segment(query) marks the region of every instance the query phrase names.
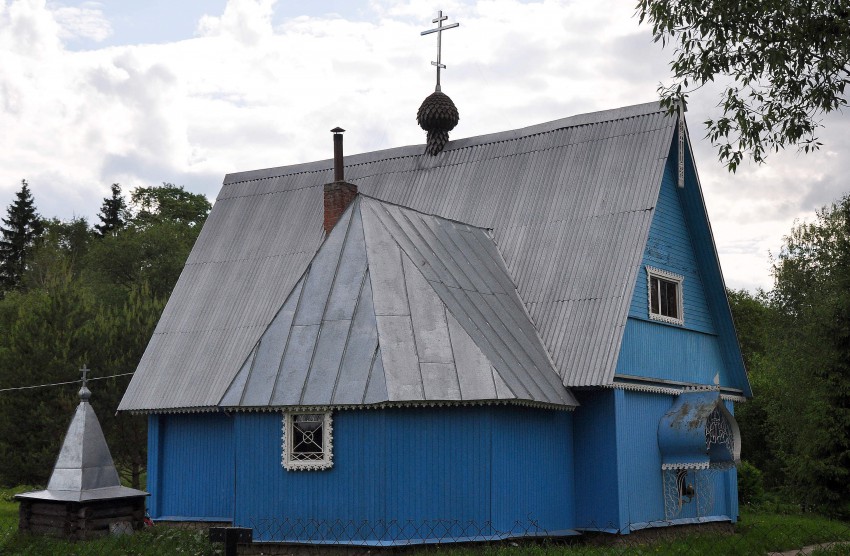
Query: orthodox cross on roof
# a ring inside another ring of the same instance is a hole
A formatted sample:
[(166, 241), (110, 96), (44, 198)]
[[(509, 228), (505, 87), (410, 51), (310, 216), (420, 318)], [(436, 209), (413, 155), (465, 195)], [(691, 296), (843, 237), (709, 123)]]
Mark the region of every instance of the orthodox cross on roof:
[(80, 370), (82, 377), (82, 385), (79, 394), (81, 401), (88, 401), (91, 395), (91, 393), (87, 387), (87, 375), (89, 371), (85, 363)]
[(437, 67), (437, 78), (435, 91), (439, 92), (441, 91), (440, 82), (440, 70), (447, 67), (441, 63), (441, 35), (443, 31), (460, 26), (458, 22), (443, 26), (442, 22), (448, 19), (448, 17), (443, 15), (441, 10), (440, 10), (436, 19), (432, 20), (433, 23), (437, 23), (437, 28), (432, 29), (421, 32), (421, 36), (437, 32), (437, 41), (438, 53), (436, 62), (432, 61), (431, 64)]

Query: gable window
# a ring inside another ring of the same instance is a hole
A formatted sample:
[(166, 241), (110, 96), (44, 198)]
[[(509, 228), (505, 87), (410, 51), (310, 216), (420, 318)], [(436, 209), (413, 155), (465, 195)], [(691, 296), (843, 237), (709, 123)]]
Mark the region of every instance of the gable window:
[(682, 294), (683, 276), (651, 267), (646, 267), (648, 283), (648, 294), (649, 318), (673, 324), (684, 324)]
[(283, 419), (283, 437), (282, 446), (283, 450), (282, 465), (286, 470), (315, 470), (328, 469), (332, 467), (332, 421), (330, 412), (318, 413), (285, 413)]

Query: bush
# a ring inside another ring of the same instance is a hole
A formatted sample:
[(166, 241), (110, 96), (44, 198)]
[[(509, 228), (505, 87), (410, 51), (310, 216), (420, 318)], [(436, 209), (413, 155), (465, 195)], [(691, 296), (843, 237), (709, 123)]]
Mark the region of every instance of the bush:
[(739, 501), (743, 504), (754, 504), (760, 502), (764, 496), (764, 488), (762, 472), (757, 467), (746, 461), (742, 461), (737, 468)]

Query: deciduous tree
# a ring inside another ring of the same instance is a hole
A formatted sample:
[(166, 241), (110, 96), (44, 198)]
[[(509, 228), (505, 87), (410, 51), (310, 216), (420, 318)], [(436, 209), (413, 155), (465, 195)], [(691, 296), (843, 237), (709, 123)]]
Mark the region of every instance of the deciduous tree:
[(777, 361), (791, 390), (787, 417), (797, 430), (791, 448), (786, 450), (789, 479), (802, 501), (812, 507), (821, 507), (837, 513), (848, 513), (850, 496), (850, 194), (836, 203), (819, 211), (815, 222), (798, 224), (785, 239), (785, 244), (774, 266), (776, 285), (774, 292), (777, 307), (782, 311), (786, 333), (777, 339), (777, 349), (793, 348), (793, 352), (785, 351)]
[(720, 160), (733, 172), (746, 156), (761, 163), (769, 152), (794, 145), (806, 152), (821, 147), (816, 134), (822, 115), (838, 110), (847, 105), (845, 93), (850, 65), (850, 5), (832, 0), (701, 0), (638, 0), (637, 10), (641, 21), (650, 22), (656, 41), (675, 46), (672, 63), (673, 83), (660, 88), (663, 100), (671, 109), (690, 92), (718, 79), (726, 83), (720, 96), (722, 116), (705, 121), (709, 137), (717, 146)]

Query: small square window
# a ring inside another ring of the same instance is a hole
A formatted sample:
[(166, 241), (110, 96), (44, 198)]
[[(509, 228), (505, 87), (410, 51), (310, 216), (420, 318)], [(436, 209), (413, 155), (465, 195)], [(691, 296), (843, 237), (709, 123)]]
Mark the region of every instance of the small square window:
[(683, 276), (666, 271), (650, 267), (646, 267), (648, 283), (648, 302), (650, 319), (680, 325), (684, 324), (682, 294)]
[(314, 470), (329, 469), (332, 465), (332, 423), (330, 411), (321, 413), (285, 413), (283, 420), (283, 440), (282, 445), (283, 451), (282, 464), (286, 470)]

